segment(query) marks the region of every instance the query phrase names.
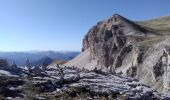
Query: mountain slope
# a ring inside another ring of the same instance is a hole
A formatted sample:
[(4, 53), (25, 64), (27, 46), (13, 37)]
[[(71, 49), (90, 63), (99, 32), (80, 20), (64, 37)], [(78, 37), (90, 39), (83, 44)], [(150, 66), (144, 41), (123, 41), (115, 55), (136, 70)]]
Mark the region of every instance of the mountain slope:
[[(64, 65), (76, 66), (80, 68), (84, 67), (89, 69), (96, 68), (105, 71), (109, 71), (113, 73), (117, 73), (128, 76), (134, 77), (160, 91), (166, 90), (170, 87), (167, 86), (169, 79), (169, 75), (168, 71), (169, 66), (168, 61), (170, 61), (168, 57), (170, 53), (167, 53), (169, 49), (165, 48), (170, 46), (170, 37), (167, 30), (166, 33), (161, 33), (164, 31), (157, 31), (163, 28), (159, 27), (160, 23), (164, 23), (170, 17), (161, 18), (156, 20), (145, 22), (134, 22), (127, 19), (115, 13), (113, 16), (106, 20), (100, 22), (89, 30), (89, 31), (83, 40), (82, 54), (77, 57)], [(88, 65), (95, 60), (95, 64), (88, 67), (85, 66)], [(82, 56), (85, 52), (89, 52), (89, 56)], [(148, 25), (152, 23), (154, 25)], [(84, 64), (82, 63), (87, 62)]]
[(91, 70), (95, 68), (96, 66), (97, 68), (97, 61), (95, 60), (90, 60), (90, 50), (89, 49), (83, 52), (79, 55), (65, 64), (63, 65), (68, 66), (75, 66), (82, 69), (83, 68), (90, 69)]
[(45, 65), (46, 66), (50, 64), (55, 60), (47, 56), (44, 57), (36, 61), (30, 63), (33, 65)]
[[(159, 40), (162, 40), (159, 38), (163, 36), (162, 35), (158, 33), (153, 31), (152, 29), (143, 27), (117, 14), (114, 14), (113, 16), (106, 20), (100, 22), (95, 26), (89, 30), (89, 31), (83, 40), (83, 46), (82, 51), (89, 49), (90, 55), (89, 60), (97, 59), (100, 66), (101, 67), (105, 68), (113, 65), (113, 57), (111, 57), (112, 54), (116, 54), (112, 56), (117, 56), (120, 51), (122, 48), (127, 49), (131, 49), (130, 44), (134, 44), (137, 45), (136, 42), (140, 45), (147, 40), (147, 41), (152, 42)], [(126, 47), (127, 44), (130, 47)]]
[(156, 31), (157, 31), (163, 34), (169, 34), (170, 32), (170, 16), (166, 16), (164, 17), (158, 18), (146, 21), (136, 22), (137, 24), (147, 27), (149, 27), (155, 30)]

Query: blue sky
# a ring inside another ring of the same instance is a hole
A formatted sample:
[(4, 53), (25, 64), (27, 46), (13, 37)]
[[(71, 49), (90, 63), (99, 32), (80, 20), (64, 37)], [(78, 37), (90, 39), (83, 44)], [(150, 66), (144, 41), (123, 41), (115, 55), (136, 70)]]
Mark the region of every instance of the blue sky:
[(146, 20), (163, 16), (170, 14), (170, 0), (0, 0), (0, 51), (19, 51), (42, 50), (56, 50), (54, 51), (69, 50), (80, 51), (82, 46), (82, 39), (89, 29), (99, 21), (103, 20), (111, 16), (112, 14), (117, 13), (121, 14), (121, 15), (133, 20)]

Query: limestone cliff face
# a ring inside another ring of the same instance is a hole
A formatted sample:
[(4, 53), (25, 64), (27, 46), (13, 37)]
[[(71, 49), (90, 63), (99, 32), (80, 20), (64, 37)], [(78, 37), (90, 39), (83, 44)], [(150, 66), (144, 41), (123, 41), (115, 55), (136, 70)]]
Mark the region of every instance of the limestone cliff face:
[[(102, 69), (106, 67), (107, 68), (110, 66), (116, 67), (120, 67), (122, 64), (121, 60), (124, 59), (121, 57), (123, 57), (133, 50), (135, 46), (134, 47), (136, 41), (140, 41), (140, 39), (147, 38), (158, 35), (158, 34), (142, 27), (123, 17), (117, 14), (116, 14), (107, 20), (100, 22), (95, 26), (91, 29), (90, 29), (88, 33), (83, 40), (83, 47), (82, 49), (83, 51), (89, 48), (90, 48), (90, 52), (91, 54), (90, 58), (93, 59), (98, 59), (98, 63), (102, 68)], [(135, 48), (138, 49), (143, 49), (141, 48)]]
[(164, 68), (164, 89), (166, 90), (170, 90), (170, 47), (165, 47), (164, 58), (162, 60)]
[(162, 85), (164, 81), (163, 78), (165, 75), (166, 70), (165, 65), (168, 63), (164, 61), (165, 53), (165, 47), (169, 45), (170, 45), (169, 36), (162, 35), (158, 33), (152, 29), (151, 28), (139, 25), (117, 14), (115, 14), (107, 20), (102, 21), (92, 28), (89, 31), (83, 40), (83, 46), (82, 51), (90, 50), (90, 60), (97, 60), (97, 69), (105, 70), (110, 71), (129, 76), (137, 78), (143, 82), (148, 84), (159, 90), (161, 90), (165, 87)]

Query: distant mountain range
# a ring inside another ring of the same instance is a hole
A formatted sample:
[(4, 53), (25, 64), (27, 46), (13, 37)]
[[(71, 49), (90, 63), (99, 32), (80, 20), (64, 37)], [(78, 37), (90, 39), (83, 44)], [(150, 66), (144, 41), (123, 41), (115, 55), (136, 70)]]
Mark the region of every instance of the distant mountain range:
[(37, 64), (47, 63), (51, 63), (55, 60), (62, 60), (66, 61), (71, 59), (78, 55), (79, 53), (80, 52), (68, 51), (30, 51), (26, 52), (0, 52), (0, 58), (2, 59), (6, 59), (10, 65), (13, 61), (18, 65), (21, 66), (23, 66), (25, 63), (26, 58), (28, 58), (32, 64), (36, 65)]

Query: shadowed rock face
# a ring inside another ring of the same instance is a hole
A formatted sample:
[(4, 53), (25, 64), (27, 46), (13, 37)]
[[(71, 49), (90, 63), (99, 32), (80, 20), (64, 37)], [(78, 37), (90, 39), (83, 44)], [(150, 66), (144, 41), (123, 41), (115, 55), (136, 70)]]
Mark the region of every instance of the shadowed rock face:
[(109, 70), (113, 72), (120, 73), (129, 76), (138, 78), (141, 81), (159, 90), (162, 90), (164, 86), (160, 84), (163, 84), (163, 78), (165, 70), (164, 67), (165, 65), (163, 61), (164, 57), (164, 50), (165, 46), (169, 46), (169, 36), (160, 34), (148, 27), (145, 27), (137, 24), (117, 14), (116, 14), (107, 20), (102, 21), (98, 23), (92, 28), (89, 31), (83, 40), (83, 44), (82, 51), (85, 51), (90, 49), (90, 60), (97, 60), (97, 69), (101, 69), (105, 71)]

